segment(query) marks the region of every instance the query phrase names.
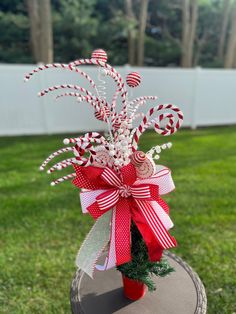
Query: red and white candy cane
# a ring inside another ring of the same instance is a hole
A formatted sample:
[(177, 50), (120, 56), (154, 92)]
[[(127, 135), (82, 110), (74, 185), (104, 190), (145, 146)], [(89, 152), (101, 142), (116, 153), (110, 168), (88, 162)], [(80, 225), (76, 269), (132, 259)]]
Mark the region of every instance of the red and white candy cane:
[(76, 97), (78, 102), (86, 101), (87, 103), (92, 104), (95, 108), (96, 106), (96, 101), (94, 100), (88, 95), (85, 96), (79, 93), (75, 92), (65, 92), (65, 93), (57, 95), (55, 98), (56, 100), (62, 97), (69, 96)]
[[(112, 98), (112, 103), (111, 108), (112, 116), (116, 116), (115, 108), (117, 103), (117, 99), (119, 95), (120, 91), (120, 88), (118, 88), (115, 92)], [(106, 71), (106, 75), (107, 75), (114, 79), (115, 82), (118, 82), (118, 79), (116, 75), (111, 71), (104, 70)], [(122, 86), (124, 86), (123, 84), (125, 83), (123, 83)]]
[(120, 129), (121, 125), (125, 120), (125, 119), (118, 115), (115, 119), (115, 117), (113, 117), (112, 122), (112, 127), (114, 131), (118, 131), (116, 130)]
[(58, 179), (51, 182), (51, 186), (54, 186), (58, 184), (68, 180), (73, 179), (76, 177), (76, 173), (72, 173), (67, 175), (66, 175)]
[[(149, 122), (150, 116), (151, 118), (154, 113), (159, 113), (158, 118), (159, 122), (166, 118), (170, 119), (169, 120), (169, 123), (167, 123), (164, 129), (161, 129), (159, 123), (155, 121), (157, 120), (152, 120), (155, 124), (154, 123), (155, 131), (158, 133), (165, 136), (175, 133), (179, 128), (182, 124), (183, 120), (183, 114), (181, 110), (177, 107), (171, 104), (162, 104), (158, 106), (150, 109), (143, 119), (143, 120), (140, 125), (136, 128), (133, 137), (133, 141), (132, 150), (135, 151), (138, 145), (139, 138), (150, 125)], [(177, 116), (177, 120), (176, 118), (174, 122), (173, 116), (171, 112), (174, 112)], [(161, 113), (162, 110), (168, 110), (168, 113)]]
[(130, 106), (132, 106), (141, 101), (150, 100), (154, 100), (154, 101), (158, 99), (158, 97), (156, 96), (143, 96), (136, 98), (129, 103)]
[[(153, 123), (155, 131), (159, 134), (164, 135), (168, 135), (172, 134), (177, 131), (174, 131), (174, 115), (170, 113), (165, 113), (158, 116), (158, 119), (153, 119), (150, 124), (151, 126)], [(163, 131), (163, 128), (160, 123), (166, 119), (168, 119), (168, 123), (165, 125), (165, 129)], [(167, 132), (170, 131), (170, 134), (165, 134), (165, 132)]]
[(31, 72), (26, 75), (25, 76), (24, 80), (27, 82), (33, 75), (39, 72), (47, 69), (58, 68), (72, 71), (76, 72), (80, 74), (87, 79), (93, 88), (95, 88), (95, 83), (89, 75), (83, 71), (75, 67), (71, 66), (70, 66), (67, 64), (55, 63), (51, 63), (53, 64), (47, 64), (40, 66), (37, 68), (36, 68)]
[(57, 156), (58, 156), (63, 153), (68, 152), (72, 152), (73, 150), (73, 148), (72, 147), (68, 147), (66, 148), (62, 148), (58, 150), (53, 153), (46, 159), (45, 160), (41, 165), (40, 168), (40, 170), (44, 170), (44, 169), (49, 162), (54, 158)]
[[(172, 126), (174, 123), (174, 118), (173, 114), (169, 113), (162, 113), (164, 114), (160, 114), (158, 117), (147, 122), (146, 127), (146, 129), (153, 125), (158, 129), (159, 127), (160, 131), (161, 133), (163, 130), (160, 125), (160, 124), (164, 119), (168, 119), (168, 125)], [(131, 132), (130, 138), (132, 138), (134, 134), (138, 128), (134, 128)], [(139, 114), (141, 115), (136, 118), (140, 117), (144, 117), (146, 116), (142, 113)], [(137, 115), (139, 115), (138, 113)]]
[[(107, 144), (107, 142), (105, 138), (100, 134), (97, 132), (87, 132), (83, 137), (64, 139), (64, 141), (63, 141), (65, 145), (72, 143), (75, 144), (79, 141), (80, 142), (85, 142), (83, 141), (89, 142), (93, 142), (97, 144)], [(40, 170), (44, 170), (44, 169), (51, 160), (56, 157), (63, 153), (68, 152), (74, 152), (74, 147), (65, 147), (67, 148), (62, 148), (58, 150), (53, 153), (41, 164), (40, 169)]]
[(72, 97), (76, 97), (78, 102), (82, 102), (84, 101), (91, 105), (92, 105), (95, 110), (100, 110), (100, 100), (99, 102), (92, 100), (91, 100), (90, 96), (86, 95), (88, 96), (81, 95), (80, 93), (72, 92), (67, 92), (63, 94), (61, 94), (56, 96), (55, 99), (58, 100), (60, 98), (69, 96)]
[(135, 99), (130, 102), (129, 101), (128, 108), (128, 112), (130, 115), (131, 121), (133, 121), (133, 118), (135, 114), (139, 108), (141, 106), (145, 104), (147, 100), (152, 100), (154, 101), (158, 99), (158, 97), (156, 96), (142, 96)]
[[(94, 160), (96, 155), (96, 152), (93, 146), (90, 142), (88, 142), (86, 141), (81, 143), (77, 142), (77, 143), (74, 147), (74, 152), (77, 161), (81, 162), (80, 166), (87, 166), (93, 163)], [(82, 158), (82, 157), (85, 152), (89, 152), (90, 154), (89, 158), (85, 159)]]
[[(60, 84), (62, 85), (58, 85), (52, 86), (39, 92), (38, 95), (40, 96), (44, 96), (50, 92), (52, 92), (56, 90), (65, 89), (74, 89), (79, 90), (82, 92), (86, 93), (86, 96), (82, 95), (79, 94), (78, 97), (80, 97), (84, 99), (85, 100), (93, 100), (94, 102), (103, 103), (107, 106), (110, 107), (110, 106), (104, 99), (100, 99), (87, 90), (77, 85), (67, 84)], [(72, 94), (67, 94), (70, 95), (74, 95)], [(85, 97), (87, 98), (84, 98)]]
[(90, 104), (95, 108), (95, 115), (94, 113), (96, 119), (106, 122), (108, 122), (108, 119), (110, 115), (110, 110), (108, 106), (106, 105), (102, 105), (100, 101), (97, 101), (91, 100), (91, 97), (87, 95), (88, 96), (84, 96), (78, 93), (72, 92), (69, 92), (59, 95), (56, 96), (56, 100), (62, 97), (69, 96), (73, 97), (77, 97), (77, 101), (81, 102), (84, 101), (85, 101)]
[[(74, 66), (86, 64), (91, 64), (98, 65), (107, 69), (108, 69), (107, 75), (109, 75), (114, 79), (118, 86), (118, 87), (113, 97), (113, 105), (115, 105), (118, 95), (121, 94), (122, 102), (122, 110), (124, 118), (124, 120), (127, 116), (127, 91), (125, 85), (121, 76), (116, 70), (107, 63), (100, 61), (102, 60), (94, 59), (79, 59), (69, 64), (69, 66)], [(114, 108), (112, 108), (112, 111), (114, 111)]]
[[(127, 95), (127, 91), (123, 80), (121, 76), (112, 66), (107, 63), (101, 61), (97, 59), (79, 59), (69, 64), (69, 66), (73, 66), (72, 67), (80, 65), (89, 64), (97, 65), (103, 67), (108, 70), (107, 74), (111, 76), (116, 81), (117, 85), (117, 92), (120, 93), (121, 93), (122, 103), (124, 108), (126, 108)], [(112, 75), (109, 74), (112, 73)]]
[(76, 143), (81, 141), (84, 142), (84, 141), (98, 143), (98, 144), (102, 143), (103, 144), (107, 144), (107, 140), (101, 134), (97, 132), (89, 132), (84, 135), (80, 137), (74, 138), (65, 138), (63, 141), (64, 144), (67, 145), (71, 143)]
[(65, 89), (73, 89), (78, 90), (84, 93), (92, 98), (96, 99), (96, 96), (94, 96), (86, 89), (77, 85), (71, 84), (62, 84), (58, 85), (52, 86), (39, 92), (38, 94), (39, 96), (43, 96), (48, 93), (56, 90)]
[(47, 172), (49, 174), (57, 170), (60, 170), (72, 165), (72, 164), (76, 162), (76, 158), (69, 158), (67, 159), (66, 159), (62, 161), (57, 163), (50, 168)]
[[(96, 153), (91, 147), (92, 147), (92, 144), (89, 143), (83, 147), (84, 150), (90, 152), (90, 157), (88, 158), (84, 158), (80, 156), (81, 157), (76, 157), (74, 162), (67, 162), (71, 164), (68, 165), (72, 165), (74, 163), (78, 164), (81, 166), (87, 166), (91, 164), (94, 161)], [(60, 178), (51, 182), (51, 185), (56, 185), (70, 179), (72, 179), (77, 175), (74, 173), (67, 175)], [(63, 168), (67, 167), (66, 163), (64, 167), (63, 165)], [(59, 164), (61, 167), (60, 163)]]
[[(117, 105), (117, 99), (120, 93), (121, 92), (122, 92), (121, 88), (125, 86), (124, 82), (121, 82), (120, 88), (116, 89), (116, 90), (112, 98), (111, 108), (110, 112), (111, 112), (112, 121), (114, 122), (114, 121), (118, 115), (116, 111), (115, 113), (116, 103)], [(115, 82), (119, 82), (119, 76), (118, 78), (115, 72), (107, 70), (104, 69), (105, 73), (105, 75), (107, 75), (114, 79)]]

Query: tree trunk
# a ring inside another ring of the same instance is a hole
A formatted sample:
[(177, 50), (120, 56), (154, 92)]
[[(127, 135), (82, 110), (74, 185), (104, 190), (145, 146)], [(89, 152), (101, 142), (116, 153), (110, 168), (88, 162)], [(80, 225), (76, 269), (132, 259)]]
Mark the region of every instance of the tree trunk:
[(191, 24), (189, 37), (188, 54), (188, 61), (189, 67), (192, 67), (193, 63), (193, 56), (194, 44), (196, 33), (197, 22), (198, 14), (198, 0), (194, 0), (192, 1), (191, 16)]
[(190, 4), (190, 0), (182, 0), (182, 33), (181, 54), (181, 66), (184, 67), (192, 67), (193, 63), (193, 56), (194, 44), (196, 33), (197, 22), (198, 16), (198, 5), (197, 0), (192, 0)]
[(198, 38), (196, 35), (196, 46), (194, 56), (193, 66), (195, 67), (197, 66), (202, 53), (203, 48), (204, 46), (207, 42), (209, 35), (208, 29), (205, 29), (204, 34), (203, 33), (202, 38)]
[(53, 37), (52, 26), (51, 9), (51, 5), (50, 0), (40, 0), (39, 12), (41, 25), (40, 43), (41, 59), (40, 61), (44, 63), (52, 63), (53, 61)]
[(234, 64), (236, 47), (236, 1), (234, 1), (233, 12), (232, 16), (231, 27), (229, 36), (227, 46), (224, 63), (224, 67), (227, 68), (233, 68)]
[(35, 62), (39, 62), (40, 60), (40, 31), (39, 12), (39, 5), (38, 0), (27, 0), (27, 6), (30, 24), (30, 40), (32, 52), (33, 54), (33, 58)]
[(135, 24), (135, 18), (133, 10), (132, 0), (126, 0), (125, 2), (125, 6), (128, 23), (128, 63), (131, 65), (135, 65), (135, 28), (134, 30)]
[(143, 66), (144, 62), (144, 54), (145, 36), (145, 32), (147, 20), (147, 14), (148, 4), (148, 0), (141, 0), (141, 5), (139, 19), (139, 25), (138, 44), (138, 49), (137, 53), (138, 53), (137, 61), (137, 65), (139, 66)]
[(218, 48), (218, 54), (217, 54), (220, 60), (221, 59), (222, 61), (224, 54), (225, 42), (227, 31), (227, 27), (229, 22), (230, 8), (230, 0), (224, 0), (223, 18), (222, 21), (221, 27), (220, 38)]
[(181, 50), (181, 66), (183, 67), (187, 67), (188, 65), (188, 50), (187, 48), (189, 35), (190, 27), (190, 5), (189, 0), (182, 0), (182, 31)]

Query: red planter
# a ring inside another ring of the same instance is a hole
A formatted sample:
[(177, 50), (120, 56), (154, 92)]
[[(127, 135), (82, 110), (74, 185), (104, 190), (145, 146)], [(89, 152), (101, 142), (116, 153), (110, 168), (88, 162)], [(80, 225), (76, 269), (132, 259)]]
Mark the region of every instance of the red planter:
[(136, 280), (132, 280), (132, 279), (125, 277), (127, 276), (122, 275), (124, 292), (125, 297), (126, 297), (131, 300), (137, 300), (143, 297), (145, 294), (147, 290), (147, 286), (141, 282)]

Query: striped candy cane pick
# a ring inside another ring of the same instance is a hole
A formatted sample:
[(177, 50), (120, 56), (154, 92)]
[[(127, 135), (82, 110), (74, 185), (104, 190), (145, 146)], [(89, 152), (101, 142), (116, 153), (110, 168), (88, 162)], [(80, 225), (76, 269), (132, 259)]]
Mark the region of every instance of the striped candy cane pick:
[[(151, 120), (154, 125), (156, 132), (161, 135), (166, 136), (170, 135), (174, 133), (179, 129), (182, 124), (183, 120), (183, 114), (181, 110), (177, 107), (171, 104), (162, 105), (162, 104), (158, 106), (150, 109), (143, 119), (140, 125), (136, 128), (134, 133), (133, 136), (133, 141), (132, 150), (135, 151), (138, 145), (139, 139), (140, 137), (144, 132), (150, 125), (149, 121), (151, 117), (152, 117), (154, 113), (158, 113), (158, 115), (157, 120)], [(167, 122), (164, 128), (160, 128), (160, 122), (164, 120), (166, 117), (168, 120), (168, 124)], [(175, 119), (172, 113), (172, 112), (176, 114), (176, 118)], [(165, 113), (165, 110), (168, 110), (168, 113)]]

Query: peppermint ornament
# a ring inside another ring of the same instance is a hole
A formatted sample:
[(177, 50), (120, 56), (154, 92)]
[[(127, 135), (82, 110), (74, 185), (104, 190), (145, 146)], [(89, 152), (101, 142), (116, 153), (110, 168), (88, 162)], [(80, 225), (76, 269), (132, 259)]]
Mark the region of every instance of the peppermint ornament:
[(139, 73), (137, 72), (132, 72), (128, 74), (126, 78), (126, 82), (129, 87), (133, 88), (139, 86), (141, 82), (141, 77)]
[(141, 151), (137, 151), (133, 153), (130, 158), (131, 159), (131, 163), (136, 167), (138, 167), (142, 165), (146, 159), (146, 156), (144, 152)]
[(107, 53), (102, 49), (97, 49), (93, 51), (92, 54), (91, 58), (94, 59), (96, 59), (106, 63), (107, 61)]
[(106, 121), (107, 119), (110, 115), (110, 111), (108, 107), (106, 106), (102, 107), (100, 110), (96, 110), (94, 114), (96, 119), (100, 120), (101, 121)]
[(105, 168), (105, 166), (111, 163), (111, 158), (108, 151), (103, 146), (99, 146), (95, 148), (96, 155), (95, 156), (95, 160), (94, 160), (92, 165), (96, 167)]
[(136, 173), (138, 178), (145, 179), (151, 177), (153, 175), (154, 175), (156, 167), (154, 162), (151, 158), (147, 157), (146, 158), (145, 160), (140, 166), (136, 167)]

